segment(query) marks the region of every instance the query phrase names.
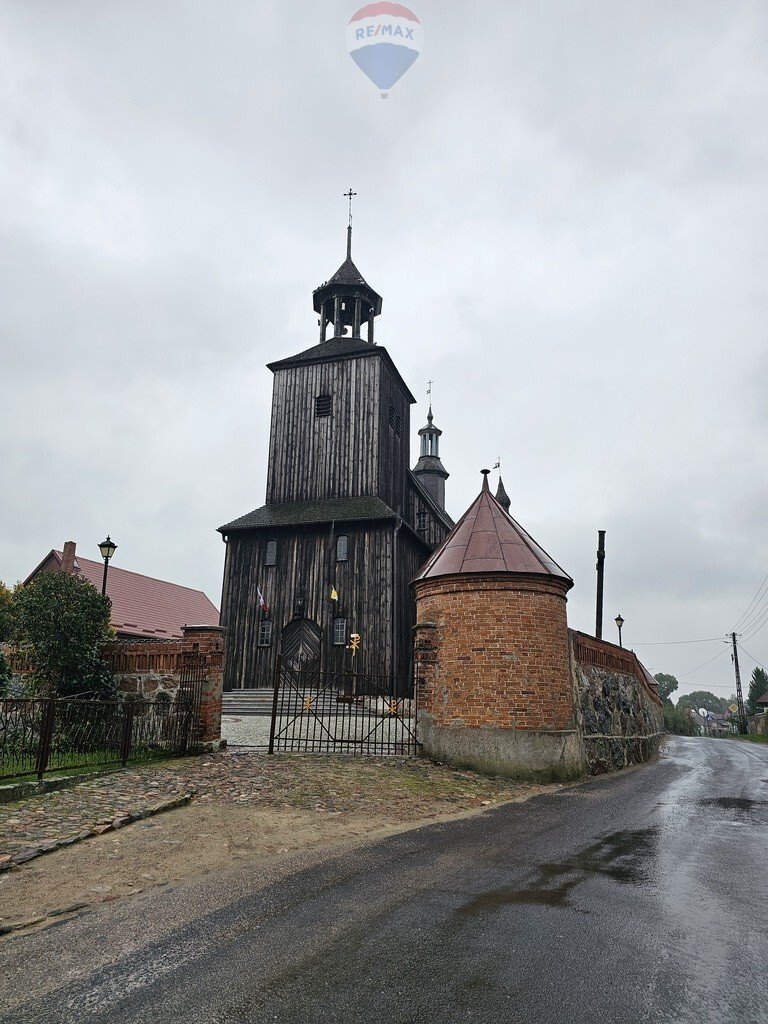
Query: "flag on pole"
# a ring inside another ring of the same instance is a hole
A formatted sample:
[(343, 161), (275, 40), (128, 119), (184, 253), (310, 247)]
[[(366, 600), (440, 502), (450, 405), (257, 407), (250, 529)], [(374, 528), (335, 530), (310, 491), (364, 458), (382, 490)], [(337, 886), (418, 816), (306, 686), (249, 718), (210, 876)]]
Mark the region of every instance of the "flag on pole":
[(258, 605), (260, 610), (267, 614), (269, 611), (269, 607), (263, 596), (263, 595), (259, 587), (257, 585)]
[(330, 601), (338, 601), (338, 594), (335, 587), (332, 584), (330, 594)]

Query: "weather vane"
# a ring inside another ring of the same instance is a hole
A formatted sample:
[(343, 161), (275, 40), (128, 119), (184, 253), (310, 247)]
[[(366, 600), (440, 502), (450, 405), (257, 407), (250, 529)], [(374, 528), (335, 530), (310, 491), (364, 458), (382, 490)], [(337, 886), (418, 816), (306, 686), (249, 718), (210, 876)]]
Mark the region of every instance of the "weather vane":
[(498, 456), (493, 466), (493, 470), (500, 470), (501, 460)]
[(428, 380), (427, 385), (427, 395), (430, 399), (431, 398), (433, 381), (432, 380)]
[(352, 198), (358, 194), (351, 189), (342, 195), (349, 200), (349, 224), (351, 227), (352, 219)]

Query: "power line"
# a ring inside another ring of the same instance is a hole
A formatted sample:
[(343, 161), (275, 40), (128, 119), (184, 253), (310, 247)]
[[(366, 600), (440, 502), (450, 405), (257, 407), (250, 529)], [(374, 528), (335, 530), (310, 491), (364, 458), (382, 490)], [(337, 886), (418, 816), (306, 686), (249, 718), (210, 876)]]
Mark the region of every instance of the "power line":
[(705, 667), (721, 656), (726, 653), (726, 649), (722, 650), (712, 658), (707, 661), (701, 665), (693, 669), (681, 674), (678, 678), (683, 678), (684, 676), (692, 674), (698, 671), (702, 668)]
[(746, 650), (740, 642), (738, 645), (743, 652), (757, 665), (765, 670), (767, 667), (760, 662), (752, 655)]
[(714, 638), (705, 638), (698, 640), (672, 641), (664, 642), (655, 642), (633, 643), (631, 647), (642, 646), (663, 646), (685, 644), (694, 644), (717, 641), (722, 641), (722, 637), (716, 637)]
[(751, 623), (742, 634), (747, 640), (756, 635), (765, 625), (768, 620), (768, 603), (758, 622), (754, 620)]
[(733, 626), (733, 631), (737, 630), (742, 622), (743, 622), (758, 598), (763, 588), (768, 581), (768, 572), (759, 586), (755, 594), (747, 608), (742, 614)]

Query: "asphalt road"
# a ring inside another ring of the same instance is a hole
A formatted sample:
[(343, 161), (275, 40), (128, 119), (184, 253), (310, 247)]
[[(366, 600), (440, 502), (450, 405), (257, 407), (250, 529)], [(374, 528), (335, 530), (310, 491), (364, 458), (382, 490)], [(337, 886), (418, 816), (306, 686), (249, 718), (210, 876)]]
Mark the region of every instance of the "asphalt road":
[(768, 747), (734, 741), (673, 738), (657, 763), (476, 816), (396, 835), (329, 860), (297, 862), (288, 877), (267, 877), (260, 868), (140, 896), (0, 946), (3, 1022), (210, 1024), (214, 1022), (477, 1022), (609, 1024), (711, 1022), (749, 1024), (768, 1021)]

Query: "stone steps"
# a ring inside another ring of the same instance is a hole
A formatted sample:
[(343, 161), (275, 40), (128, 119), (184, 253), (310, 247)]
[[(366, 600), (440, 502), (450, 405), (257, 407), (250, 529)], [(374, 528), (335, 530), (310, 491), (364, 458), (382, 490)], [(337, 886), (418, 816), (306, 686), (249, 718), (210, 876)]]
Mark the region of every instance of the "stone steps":
[(222, 714), (243, 716), (252, 715), (271, 716), (272, 711), (273, 693), (272, 689), (261, 688), (263, 689), (242, 689), (225, 692), (223, 696)]

